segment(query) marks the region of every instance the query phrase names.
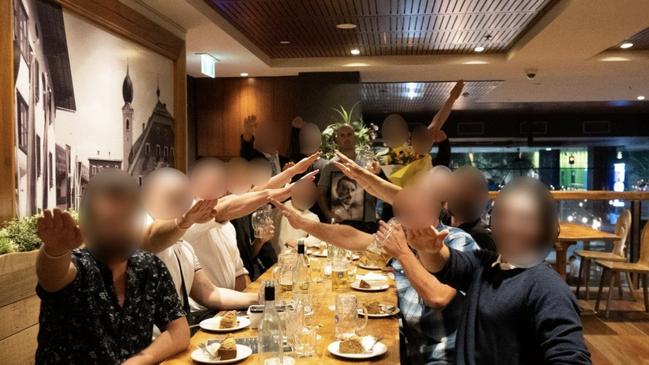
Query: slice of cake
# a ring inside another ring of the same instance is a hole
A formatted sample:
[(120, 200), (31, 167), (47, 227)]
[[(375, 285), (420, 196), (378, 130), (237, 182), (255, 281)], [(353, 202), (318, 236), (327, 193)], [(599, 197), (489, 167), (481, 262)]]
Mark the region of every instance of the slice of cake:
[(217, 355), (220, 360), (228, 360), (236, 358), (237, 354), (237, 348), (235, 339), (229, 335), (222, 340), (219, 349), (218, 347)]
[(372, 301), (366, 305), (366, 307), (368, 314), (373, 314), (377, 315), (380, 314), (384, 314), (384, 312), (380, 302), (376, 301)]
[(227, 311), (221, 318), (219, 325), (222, 329), (232, 328), (236, 326), (238, 322), (237, 317), (236, 311)]
[(372, 287), (368, 282), (364, 280), (360, 280), (359, 285), (360, 288), (369, 289), (373, 288)]
[(351, 337), (340, 341), (339, 346), (339, 352), (349, 354), (357, 354), (364, 353), (364, 349), (361, 342), (361, 339), (357, 337)]

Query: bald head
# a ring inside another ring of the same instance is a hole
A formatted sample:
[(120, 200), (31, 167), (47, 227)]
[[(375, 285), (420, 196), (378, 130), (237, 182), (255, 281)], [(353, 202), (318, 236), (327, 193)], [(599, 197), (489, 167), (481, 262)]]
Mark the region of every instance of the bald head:
[(487, 203), (488, 199), (488, 188), (486, 178), (480, 170), (470, 165), (466, 165), (452, 172), (453, 177), (452, 190), (448, 203), (449, 210), (455, 219), (461, 223), (468, 222), (473, 222), (480, 218)]
[(155, 170), (148, 175), (144, 181), (143, 188), (144, 205), (146, 209), (153, 218), (162, 220), (171, 219), (181, 216), (191, 205), (193, 196), (189, 179), (184, 173), (172, 168), (161, 168)]

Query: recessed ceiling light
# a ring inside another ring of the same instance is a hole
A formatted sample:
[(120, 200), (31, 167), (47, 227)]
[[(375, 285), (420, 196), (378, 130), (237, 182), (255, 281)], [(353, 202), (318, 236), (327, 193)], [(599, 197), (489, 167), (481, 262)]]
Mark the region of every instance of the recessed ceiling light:
[(352, 49), (351, 49), (350, 53), (353, 55), (358, 55), (360, 54), (360, 50), (356, 48)]
[(286, 40), (281, 40), (283, 41), (278, 42), (283, 45), (287, 45), (291, 43), (290, 41)]
[(249, 74), (244, 72), (242, 73), (240, 73), (241, 78), (242, 77), (246, 77), (250, 75)]
[(625, 42), (620, 45), (620, 48), (625, 49), (627, 49), (633, 47), (634, 44), (630, 42)]
[(638, 97), (637, 95), (637, 100), (645, 100), (645, 96), (641, 95), (639, 95)]
[(479, 53), (484, 51), (486, 49), (482, 46), (478, 46), (474, 48), (474, 51)]
[(341, 29), (354, 29), (358, 26), (356, 24), (350, 23), (340, 23), (336, 25), (336, 28)]

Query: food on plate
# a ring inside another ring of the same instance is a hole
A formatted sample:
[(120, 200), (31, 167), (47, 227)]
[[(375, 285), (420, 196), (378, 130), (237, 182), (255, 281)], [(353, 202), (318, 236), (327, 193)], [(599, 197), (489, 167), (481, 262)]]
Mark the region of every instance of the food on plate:
[(366, 305), (367, 313), (370, 314), (384, 314), (384, 312), (380, 303), (381, 302), (376, 301), (372, 301)]
[(373, 315), (393, 314), (394, 313), (396, 308), (394, 306), (386, 304), (381, 304), (381, 303), (377, 301), (368, 302), (365, 306), (366, 309), (368, 314)]
[(364, 353), (364, 349), (360, 338), (356, 337), (351, 337), (340, 341), (339, 348), (339, 353), (350, 354), (357, 354)]
[(237, 348), (235, 339), (229, 335), (222, 340), (217, 352), (217, 356), (222, 360), (227, 360), (236, 358), (237, 354)]
[(364, 280), (360, 280), (359, 285), (360, 288), (366, 289), (370, 289), (373, 287), (368, 282)]
[(231, 328), (235, 327), (238, 323), (238, 321), (236, 311), (228, 311), (222, 316), (219, 324), (220, 328), (225, 329)]

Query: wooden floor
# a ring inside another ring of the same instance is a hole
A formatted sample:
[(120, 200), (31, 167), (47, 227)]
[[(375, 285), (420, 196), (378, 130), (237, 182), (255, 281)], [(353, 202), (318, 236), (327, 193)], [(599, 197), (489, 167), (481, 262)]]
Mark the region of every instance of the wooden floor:
[(620, 365), (649, 365), (649, 313), (645, 312), (641, 295), (635, 301), (626, 290), (624, 300), (619, 300), (617, 290), (613, 294), (613, 299), (611, 303), (611, 312), (608, 320), (604, 318), (606, 288), (603, 294), (600, 306), (600, 314), (595, 314), (593, 310), (595, 305), (596, 287), (591, 287), (591, 299), (587, 302), (582, 299), (578, 301), (582, 310), (582, 319), (586, 341), (592, 356), (593, 363), (597, 365), (607, 365), (611, 364)]

